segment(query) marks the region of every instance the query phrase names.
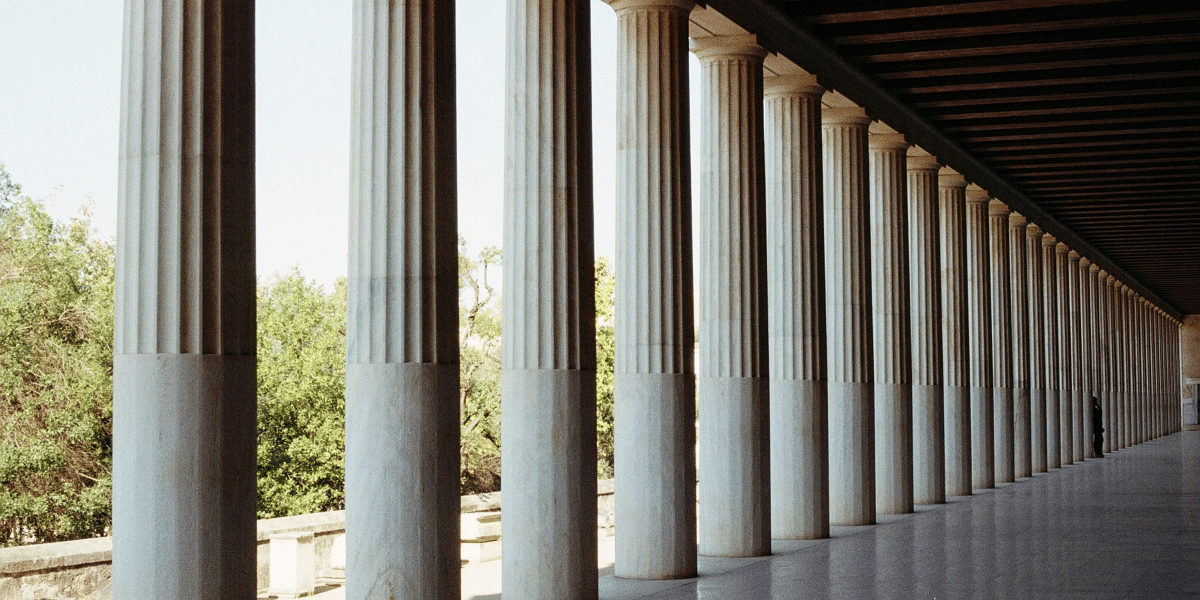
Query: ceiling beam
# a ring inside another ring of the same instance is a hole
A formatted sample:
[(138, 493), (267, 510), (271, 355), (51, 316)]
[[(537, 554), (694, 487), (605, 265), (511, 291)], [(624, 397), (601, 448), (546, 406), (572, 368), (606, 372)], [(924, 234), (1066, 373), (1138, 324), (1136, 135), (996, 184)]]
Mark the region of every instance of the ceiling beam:
[(870, 54), (853, 58), (857, 64), (883, 64), (901, 62), (912, 62), (1020, 54), (1030, 54), (1060, 51), (1075, 51), (1083, 49), (1090, 49), (1177, 43), (1192, 43), (1200, 41), (1200, 34), (1166, 34), (1162, 35), (1135, 36), (1118, 38), (1103, 38), (1097, 39), (1003, 45), (983, 45), (950, 49)]
[(805, 18), (806, 22), (814, 24), (834, 24), (944, 16), (1045, 8), (1061, 6), (1074, 6), (1100, 4), (1115, 2), (1122, 0), (994, 0), (989, 1), (954, 4), (943, 4), (934, 6), (848, 12), (817, 15)]
[[(1137, 15), (1083, 18), (967, 26), (919, 30), (908, 30), (884, 33), (861, 34), (838, 36), (831, 38), (834, 43), (840, 45), (872, 44), (923, 41), (942, 39), (1057, 31), (1167, 23), (1200, 18), (1200, 11), (1180, 11), (1147, 15)], [(709, 2), (716, 7), (718, 2)]]

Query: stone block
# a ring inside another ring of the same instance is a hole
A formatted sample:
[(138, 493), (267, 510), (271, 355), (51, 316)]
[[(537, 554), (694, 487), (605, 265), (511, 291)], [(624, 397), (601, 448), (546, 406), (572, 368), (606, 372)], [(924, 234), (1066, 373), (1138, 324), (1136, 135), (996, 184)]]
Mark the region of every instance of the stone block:
[(270, 543), (270, 584), (268, 593), (282, 599), (287, 598), (297, 598), (312, 595), (315, 588), (315, 564), (314, 537), (311, 532), (289, 532), (272, 535)]

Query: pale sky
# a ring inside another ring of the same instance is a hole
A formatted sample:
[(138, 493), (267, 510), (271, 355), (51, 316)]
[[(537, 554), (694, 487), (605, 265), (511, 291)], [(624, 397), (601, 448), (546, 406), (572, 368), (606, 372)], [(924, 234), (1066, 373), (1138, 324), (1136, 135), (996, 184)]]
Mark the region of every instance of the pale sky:
[[(351, 0), (257, 0), (257, 269), (261, 279), (297, 264), (305, 275), (327, 285), (347, 271), (350, 99)], [(51, 211), (60, 220), (73, 216), (90, 197), (96, 226), (103, 236), (115, 237), (122, 21), (123, 0), (0, 0), (0, 160), (29, 196), (48, 199)], [(504, 0), (458, 0), (459, 230), (473, 249), (502, 244), (503, 176)], [(596, 255), (612, 256), (614, 243), (615, 113), (614, 103), (616, 18), (612, 9), (599, 0), (592, 0)], [(698, 117), (698, 62), (692, 57), (692, 121)], [(691, 136), (695, 148), (700, 135)]]

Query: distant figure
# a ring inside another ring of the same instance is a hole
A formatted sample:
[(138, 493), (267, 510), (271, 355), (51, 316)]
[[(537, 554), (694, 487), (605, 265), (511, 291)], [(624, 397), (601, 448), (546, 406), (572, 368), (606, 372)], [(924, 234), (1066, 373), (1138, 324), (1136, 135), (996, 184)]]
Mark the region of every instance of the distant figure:
[(1093, 440), (1094, 451), (1095, 457), (1100, 458), (1104, 457), (1102, 450), (1103, 446), (1103, 432), (1105, 431), (1102, 425), (1102, 411), (1098, 399), (1093, 396), (1092, 401)]

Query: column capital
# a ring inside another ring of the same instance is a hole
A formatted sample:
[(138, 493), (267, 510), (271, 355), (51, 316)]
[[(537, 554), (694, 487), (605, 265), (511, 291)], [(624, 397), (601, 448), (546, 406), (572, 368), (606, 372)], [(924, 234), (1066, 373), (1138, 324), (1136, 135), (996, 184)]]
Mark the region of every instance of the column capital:
[(1009, 221), (1010, 227), (1017, 228), (1028, 228), (1028, 221), (1025, 216), (1015, 211), (1009, 212)]
[(1040, 226), (1034, 223), (1029, 223), (1027, 227), (1027, 236), (1030, 238), (1042, 238), (1044, 235), (1044, 231), (1040, 227)]
[(1011, 211), (1008, 205), (1001, 201), (993, 198), (989, 203), (989, 214), (995, 216), (1005, 216), (1010, 215)]
[(827, 91), (819, 84), (817, 76), (812, 74), (796, 74), (794, 75), (783, 75), (764, 78), (764, 97), (795, 95), (800, 95), (820, 97)]
[(692, 38), (690, 42), (690, 50), (702, 61), (723, 56), (743, 56), (755, 59), (760, 62), (766, 57), (767, 51), (758, 43), (756, 34), (743, 34), (739, 35), (729, 35)]
[(907, 169), (910, 171), (930, 171), (937, 172), (941, 167), (940, 163), (937, 157), (932, 155), (921, 147), (914, 145), (910, 145), (907, 151)]
[(951, 187), (960, 189), (964, 189), (968, 186), (965, 177), (952, 168), (944, 165), (939, 171), (939, 187)]
[(1106, 284), (1110, 287), (1117, 288), (1117, 279), (1112, 275), (1110, 274), (1106, 276)]
[(1057, 254), (1065, 254), (1069, 255), (1070, 251), (1069, 246), (1062, 242), (1058, 242), (1055, 247)]
[(1089, 262), (1089, 272), (1095, 273), (1098, 272), (1102, 272), (1102, 271), (1098, 265), (1093, 262)]
[(971, 183), (966, 187), (965, 194), (967, 203), (976, 202), (988, 203), (991, 199), (990, 195), (987, 191), (977, 184)]
[(1076, 262), (1081, 260), (1082, 256), (1078, 252), (1074, 250), (1069, 250), (1068, 254), (1068, 258), (1072, 261)]
[(885, 149), (906, 150), (909, 146), (904, 134), (897, 132), (889, 127), (885, 126), (881, 127), (876, 127), (882, 123), (874, 120), (869, 126), (868, 147), (873, 148)]
[(683, 12), (689, 12), (695, 7), (695, 3), (691, 0), (602, 0), (613, 8), (617, 13), (627, 10), (648, 9), (667, 10), (671, 10)]
[(1042, 237), (1042, 242), (1043, 246), (1054, 247), (1058, 243), (1056, 238), (1049, 233), (1045, 233)]
[(845, 124), (852, 125), (859, 125), (863, 127), (869, 127), (872, 120), (866, 113), (865, 109), (861, 107), (827, 107), (822, 109), (821, 119), (823, 125)]

